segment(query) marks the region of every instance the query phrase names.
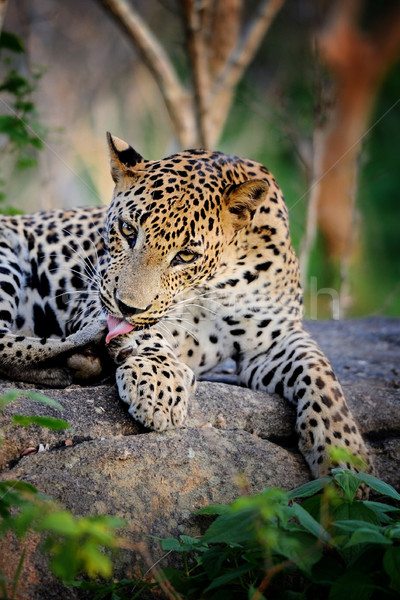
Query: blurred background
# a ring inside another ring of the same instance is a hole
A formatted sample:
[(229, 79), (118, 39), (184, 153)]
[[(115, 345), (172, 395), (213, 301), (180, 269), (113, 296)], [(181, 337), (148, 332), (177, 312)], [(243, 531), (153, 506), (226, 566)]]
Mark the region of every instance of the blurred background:
[(0, 2), (1, 43), (0, 106), (0, 212), (13, 212), (109, 203), (112, 191), (105, 134), (107, 130), (129, 142), (139, 153), (150, 159), (160, 158), (186, 147), (206, 147), (258, 160), (272, 171), (284, 192), (289, 211), (293, 244), (301, 260), (308, 318), (400, 314), (400, 4), (398, 0), (94, 0), (4, 0)]

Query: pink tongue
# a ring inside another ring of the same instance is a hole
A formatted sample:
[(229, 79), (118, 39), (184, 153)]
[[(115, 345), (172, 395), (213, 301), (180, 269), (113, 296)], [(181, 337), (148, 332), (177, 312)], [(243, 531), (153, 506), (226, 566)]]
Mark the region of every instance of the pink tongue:
[(129, 324), (127, 321), (109, 315), (107, 319), (107, 326), (109, 331), (106, 338), (106, 344), (108, 344), (114, 337), (128, 333), (134, 329), (134, 325)]

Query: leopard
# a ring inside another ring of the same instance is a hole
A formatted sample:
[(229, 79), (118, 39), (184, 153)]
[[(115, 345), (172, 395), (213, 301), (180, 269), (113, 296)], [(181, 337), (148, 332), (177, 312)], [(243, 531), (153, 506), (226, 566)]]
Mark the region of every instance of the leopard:
[[(190, 398), (198, 380), (228, 358), (234, 361), (238, 385), (283, 397), (295, 407), (298, 444), (314, 478), (328, 473), (336, 463), (330, 448), (337, 446), (362, 459), (364, 471), (374, 472), (372, 453), (364, 442), (332, 365), (303, 325), (303, 301), (298, 262), (291, 241), (287, 206), (274, 176), (260, 163), (214, 151), (198, 149), (181, 151), (161, 160), (146, 160), (124, 140), (107, 133), (111, 171), (115, 186), (110, 206), (47, 210), (29, 215), (0, 215), (0, 373), (5, 377), (42, 386), (64, 387), (74, 382), (90, 384), (110, 369), (122, 401), (128, 404), (128, 413), (146, 428), (158, 431), (184, 426)], [(354, 468), (349, 459), (343, 465)]]

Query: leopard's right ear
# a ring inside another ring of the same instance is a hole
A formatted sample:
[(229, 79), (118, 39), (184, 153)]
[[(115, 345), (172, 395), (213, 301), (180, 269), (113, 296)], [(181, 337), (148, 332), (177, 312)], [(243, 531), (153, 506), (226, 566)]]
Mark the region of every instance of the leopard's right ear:
[(107, 132), (107, 137), (110, 153), (111, 174), (115, 183), (119, 183), (125, 178), (134, 176), (134, 169), (141, 163), (146, 162), (141, 155), (134, 150), (128, 143), (117, 137)]

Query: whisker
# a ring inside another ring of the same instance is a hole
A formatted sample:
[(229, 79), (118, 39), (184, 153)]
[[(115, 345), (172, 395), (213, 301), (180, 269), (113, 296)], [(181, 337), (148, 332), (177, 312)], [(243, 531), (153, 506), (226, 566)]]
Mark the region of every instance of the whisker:
[[(202, 305), (197, 304), (192, 302), (192, 303), (184, 305), (187, 306), (191, 306), (200, 308), (202, 310), (207, 311), (212, 314), (215, 315), (219, 314), (218, 313)], [(174, 310), (180, 308), (178, 307), (173, 307), (167, 310), (168, 314), (172, 314), (172, 313)]]
[(163, 320), (170, 323), (175, 326), (180, 328), (193, 338), (196, 342), (200, 342), (199, 341), (195, 334), (187, 328), (175, 322), (177, 321), (173, 320), (172, 320), (167, 317), (163, 317)]
[(157, 323), (157, 327), (159, 327), (164, 333), (170, 337), (173, 343), (171, 344), (174, 346), (176, 346), (176, 342), (174, 337), (169, 329), (160, 321)]
[[(79, 320), (87, 309), (88, 308), (87, 306), (83, 306), (80, 310), (73, 314), (69, 319), (65, 321), (66, 326), (75, 320)], [(102, 310), (98, 307), (91, 317), (92, 320), (94, 320), (100, 316), (100, 311)]]
[[(77, 244), (83, 253), (85, 255), (83, 256), (70, 244), (72, 243), (67, 244), (73, 252), (75, 252), (82, 261), (84, 265), (85, 272), (89, 275), (94, 275), (98, 272), (95, 266), (80, 242), (78, 241), (78, 237), (70, 232), (70, 231), (65, 228), (61, 230), (71, 236), (71, 241)], [(97, 259), (98, 259), (97, 249), (95, 248)], [(89, 238), (85, 238), (87, 239), (94, 245)]]
[(51, 297), (51, 299), (56, 299), (65, 295), (78, 295), (93, 296), (94, 298), (98, 297), (98, 295), (97, 291), (91, 290), (77, 290), (69, 291), (65, 290), (65, 291), (61, 293)]
[(189, 301), (193, 299), (199, 299), (203, 298), (204, 300), (213, 301), (213, 300), (214, 299), (209, 296), (213, 293), (215, 294), (214, 298), (222, 299), (228, 296), (223, 296), (220, 294), (215, 293), (214, 290), (209, 291), (211, 292), (207, 292), (200, 294), (198, 294), (198, 293), (193, 296), (178, 301), (180, 302), (184, 302)]
[(101, 278), (97, 273), (95, 274), (90, 274), (83, 272), (83, 273), (77, 269), (64, 267), (58, 268), (50, 269), (47, 271), (51, 273), (56, 272), (63, 272), (74, 273), (84, 279), (88, 281), (92, 284), (96, 284), (100, 283), (101, 279)]

